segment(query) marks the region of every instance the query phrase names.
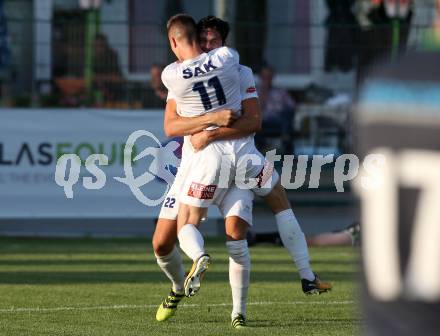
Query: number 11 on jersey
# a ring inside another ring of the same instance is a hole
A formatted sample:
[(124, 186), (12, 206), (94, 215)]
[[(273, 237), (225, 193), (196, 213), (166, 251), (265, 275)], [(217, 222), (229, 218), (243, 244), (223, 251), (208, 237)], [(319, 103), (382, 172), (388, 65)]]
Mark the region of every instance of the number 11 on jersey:
[[(215, 88), (215, 92), (219, 107), (220, 106), (226, 104), (226, 97), (222, 86), (217, 76), (215, 76), (207, 81), (207, 86)], [(193, 91), (199, 92), (201, 100), (205, 110), (209, 110), (212, 109), (212, 103), (207, 92), (204, 82), (200, 81), (201, 82), (196, 82), (193, 86)]]

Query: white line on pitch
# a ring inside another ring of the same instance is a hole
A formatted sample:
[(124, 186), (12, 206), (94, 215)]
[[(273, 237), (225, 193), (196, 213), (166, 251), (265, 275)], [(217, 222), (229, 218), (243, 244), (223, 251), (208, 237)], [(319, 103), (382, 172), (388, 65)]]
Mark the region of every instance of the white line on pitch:
[[(0, 313), (9, 313), (32, 312), (44, 312), (67, 311), (76, 311), (99, 310), (114, 310), (135, 309), (156, 308), (159, 306), (157, 305), (123, 305), (101, 306), (77, 307), (29, 307), (21, 307), (17, 308), (13, 307), (4, 309), (0, 309)], [(268, 301), (264, 302), (251, 302), (247, 305), (259, 305), (263, 306), (268, 305), (348, 305), (353, 304), (356, 302), (348, 300), (346, 301), (303, 301), (281, 302), (272, 302)], [(189, 308), (212, 307), (231, 306), (231, 303), (220, 303), (216, 304), (208, 304), (204, 305), (198, 304), (183, 304), (179, 307)]]

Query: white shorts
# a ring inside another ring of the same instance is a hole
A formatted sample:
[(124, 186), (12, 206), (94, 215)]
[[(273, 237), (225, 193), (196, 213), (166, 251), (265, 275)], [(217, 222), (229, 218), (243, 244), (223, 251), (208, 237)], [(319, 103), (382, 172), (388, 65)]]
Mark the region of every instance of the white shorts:
[(219, 203), (215, 201), (223, 198), (230, 186), (234, 183), (238, 188), (243, 189), (253, 190), (257, 195), (264, 196), (268, 194), (278, 180), (274, 176), (274, 170), (273, 165), (268, 163), (263, 156), (256, 148), (252, 137), (231, 141), (221, 141), (213, 142), (201, 151), (192, 154), (185, 170), (182, 174), (184, 179), (180, 202), (193, 206), (200, 207), (208, 207), (210, 204)]
[[(249, 175), (256, 177), (254, 184), (249, 190), (240, 176), (236, 176), (232, 184), (229, 188), (221, 188), (221, 192), (211, 201), (216, 204), (224, 217), (237, 216), (241, 218), (252, 225), (252, 211), (253, 193), (259, 196), (266, 196), (273, 188), (279, 180), (279, 175), (255, 147), (252, 138), (252, 141), (245, 144), (239, 151), (245, 152), (251, 156), (240, 156), (237, 164), (238, 168), (233, 170), (235, 174), (244, 176)], [(193, 167), (193, 156), (195, 153), (188, 151), (188, 147), (184, 147), (183, 158), (174, 182), (167, 195), (162, 205), (159, 218), (176, 220), (179, 207), (179, 199), (188, 184), (184, 182), (187, 177), (187, 171)], [(252, 169), (247, 168), (245, 162), (251, 160), (257, 163), (256, 168)], [(258, 161), (263, 163), (259, 165)]]
[[(232, 187), (225, 193), (223, 198), (217, 201), (216, 204), (224, 218), (235, 216), (239, 217), (245, 221), (252, 227), (252, 211), (254, 194), (250, 190), (240, 189), (236, 187)], [(159, 218), (173, 220), (177, 220), (179, 205), (179, 200), (180, 188), (177, 188), (177, 184), (175, 182), (169, 191), (163, 203), (159, 214)]]

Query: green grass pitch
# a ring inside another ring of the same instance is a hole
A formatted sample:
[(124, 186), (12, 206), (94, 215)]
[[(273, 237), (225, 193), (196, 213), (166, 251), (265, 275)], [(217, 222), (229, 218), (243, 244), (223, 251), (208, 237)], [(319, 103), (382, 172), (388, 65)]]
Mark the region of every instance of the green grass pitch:
[[(315, 296), (306, 296), (302, 293), (298, 276), (286, 251), (278, 246), (266, 244), (251, 248), (252, 266), (248, 311), (249, 330), (235, 330), (230, 327), (231, 295), (228, 280), (228, 258), (224, 242), (219, 240), (207, 240), (206, 247), (213, 260), (199, 293), (193, 298), (183, 300), (175, 317), (166, 322), (156, 322), (155, 315), (157, 307), (170, 289), (170, 285), (156, 264), (149, 240), (132, 239), (108, 240), (82, 239), (22, 239), (0, 238), (0, 335), (154, 335), (281, 335), (356, 335), (362, 322), (357, 307), (357, 288), (356, 281), (357, 251), (350, 247), (338, 248), (314, 248), (310, 250), (314, 270), (333, 283), (334, 289), (331, 293)], [(190, 266), (189, 260), (185, 260), (186, 268)]]

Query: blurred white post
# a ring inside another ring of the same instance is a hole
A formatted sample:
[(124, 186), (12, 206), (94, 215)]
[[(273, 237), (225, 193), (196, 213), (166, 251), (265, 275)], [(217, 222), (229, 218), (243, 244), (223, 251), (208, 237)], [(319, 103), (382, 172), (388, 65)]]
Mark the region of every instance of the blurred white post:
[(51, 57), (51, 48), (52, 26), (53, 0), (39, 0), (33, 2), (34, 12), (34, 77), (35, 81), (45, 81), (51, 79), (51, 66), (52, 62)]
[(226, 20), (226, 0), (215, 0), (214, 3), (214, 14), (215, 16), (220, 18)]
[(234, 46), (235, 42), (235, 28), (234, 24), (235, 10), (235, 0), (213, 0), (214, 7), (214, 11), (213, 15), (222, 19), (226, 21), (230, 24), (231, 28), (227, 41), (228, 46)]

